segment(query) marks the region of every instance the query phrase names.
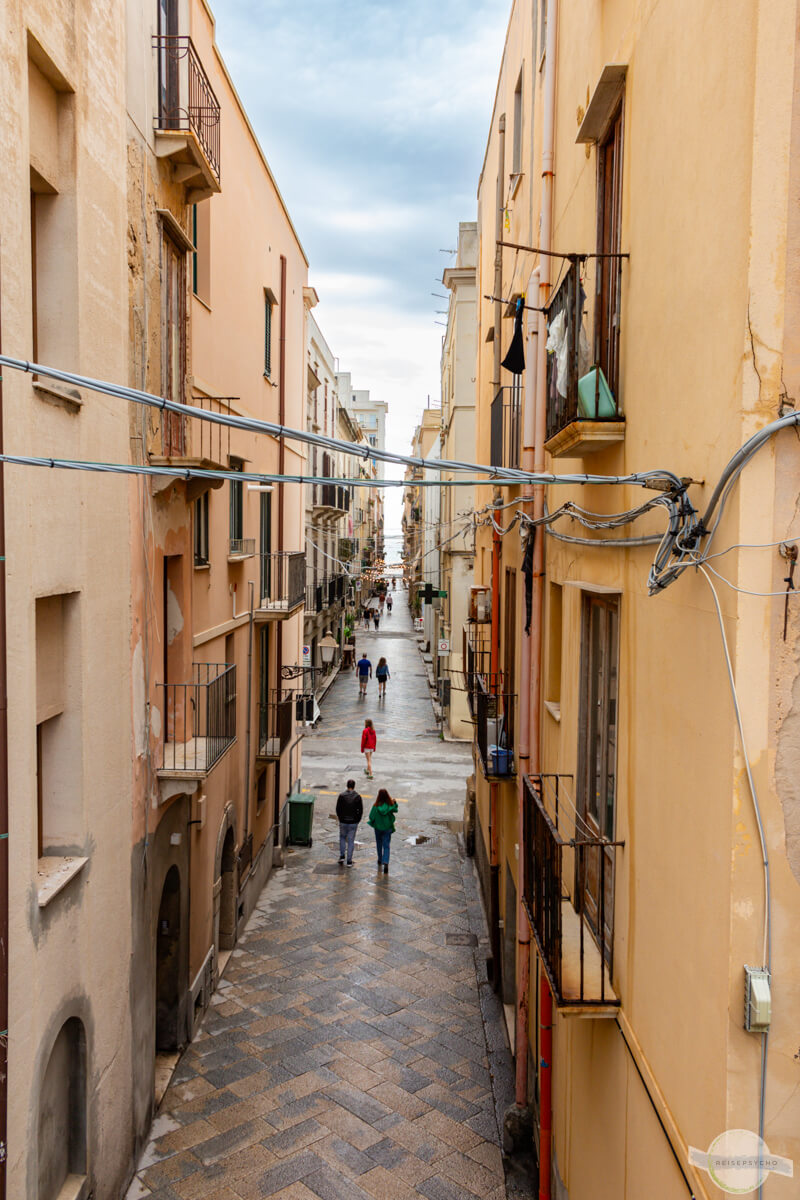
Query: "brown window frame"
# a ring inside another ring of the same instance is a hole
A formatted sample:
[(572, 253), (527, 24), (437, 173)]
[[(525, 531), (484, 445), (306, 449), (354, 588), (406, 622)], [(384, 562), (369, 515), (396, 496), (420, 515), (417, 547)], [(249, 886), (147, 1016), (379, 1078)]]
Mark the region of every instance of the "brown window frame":
[[(162, 275), (162, 371), (163, 395), (170, 400), (185, 404), (187, 361), (187, 275), (186, 251), (163, 229), (164, 268)], [(184, 415), (170, 412), (163, 415), (163, 452), (166, 457), (184, 456), (186, 448), (186, 424)], [(176, 377), (173, 354), (177, 348), (178, 372)], [(177, 342), (173, 331), (176, 323), (178, 327)], [(177, 268), (173, 274), (173, 265)]]
[[(599, 255), (619, 255), (621, 250), (623, 152), (624, 132), (624, 103), (621, 97), (597, 146), (597, 249)], [(601, 367), (613, 394), (618, 398), (621, 291), (621, 257), (599, 257), (597, 263), (594, 344), (594, 360)]]
[[(584, 593), (581, 620), (581, 662), (577, 791), (577, 809), (582, 826), (579, 835), (612, 841), (615, 837), (617, 810), (617, 758), (619, 711), (620, 596)], [(596, 853), (587, 853), (584, 859), (584, 878), (576, 881), (576, 894), (581, 895), (581, 909), (596, 937), (599, 912), (597, 889), (599, 866)], [(600, 851), (606, 856), (604, 914), (606, 929), (602, 943), (609, 952), (613, 944), (614, 888), (614, 849)], [(606, 779), (604, 811), (595, 785), (592, 804), (592, 782), (598, 779), (598, 757), (593, 748), (593, 712), (600, 706), (602, 727), (597, 731), (601, 739), (599, 776)], [(613, 779), (610, 805), (608, 782)]]

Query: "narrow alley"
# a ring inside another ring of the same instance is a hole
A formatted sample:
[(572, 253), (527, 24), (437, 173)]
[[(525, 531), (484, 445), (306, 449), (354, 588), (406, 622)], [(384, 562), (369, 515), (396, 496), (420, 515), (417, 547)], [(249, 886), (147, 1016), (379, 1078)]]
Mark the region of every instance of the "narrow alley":
[[(182, 1200), (281, 1200), (427, 1197), (431, 1200), (506, 1198), (497, 1119), (511, 1066), (485, 977), (486, 942), (473, 869), (456, 837), (471, 760), (468, 746), (440, 741), (405, 595), (398, 593), (393, 613), (383, 615), (380, 631), (359, 631), (355, 645), (375, 664), (385, 655), (391, 674), (385, 701), (379, 701), (374, 677), (361, 700), (354, 671), (341, 673), (322, 702), (322, 719), (303, 741), (303, 786), (316, 796), (312, 847), (289, 847), (283, 869), (274, 872), (230, 961), (200, 1036), (187, 1048), (165, 1097), (127, 1199)], [(359, 829), (353, 871), (339, 866), (335, 798), (351, 775), (365, 800), (365, 818)], [(377, 874), (374, 837), (365, 819), (378, 788), (386, 786), (400, 806), (388, 875)], [(365, 779), (358, 741), (365, 716), (372, 716), (378, 734), (373, 780)]]

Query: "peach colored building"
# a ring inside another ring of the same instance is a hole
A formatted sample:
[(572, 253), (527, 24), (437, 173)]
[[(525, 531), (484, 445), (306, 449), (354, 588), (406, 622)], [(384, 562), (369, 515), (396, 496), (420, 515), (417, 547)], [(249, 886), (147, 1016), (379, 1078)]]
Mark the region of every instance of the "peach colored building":
[[(127, 483), (119, 477), (6, 467), (3, 472), (6, 528), (9, 828), (9, 988), (8, 1063), (0, 1072), (9, 1097), (7, 1129), (1, 1131), (3, 1194), (20, 1198), (119, 1194), (129, 1171), (132, 1118), (130, 1080), (134, 1065), (129, 997), (131, 950), (130, 739), (130, 528)], [(121, 3), (9, 2), (0, 15), (0, 314), (4, 353), (90, 376), (125, 381), (127, 331), (124, 19)], [(127, 406), (85, 390), (4, 369), (2, 387), (4, 450), (126, 463), (129, 452)], [(77, 31), (91, 29), (91, 54)]]
[[(539, 1196), (588, 1200), (720, 1194), (693, 1154), (732, 1128), (761, 1132), (771, 1152), (800, 1163), (796, 1044), (800, 979), (795, 932), (800, 921), (797, 760), (798, 608), (781, 599), (798, 537), (796, 430), (777, 432), (735, 481), (715, 532), (707, 575), (688, 569), (665, 589), (648, 588), (648, 574), (668, 517), (657, 507), (615, 531), (562, 517), (547, 534), (539, 527), (530, 560), (532, 632), (525, 634), (525, 548), (518, 523), (508, 535), (479, 530), (475, 582), (492, 593), (469, 624), (475, 715), (479, 861), (491, 926), (494, 978), (506, 1003), (517, 1064), (517, 1107), (508, 1113), (508, 1133), (518, 1140), (531, 1130), (540, 1165)], [(798, 231), (796, 193), (800, 140), (796, 2), (691, 6), (513, 3), (479, 188), (477, 459), (495, 464), (617, 478), (648, 469), (673, 470), (697, 512), (704, 513), (726, 464), (751, 435), (794, 407), (798, 386)], [(549, 512), (568, 500), (606, 518), (682, 490), (663, 478), (650, 489), (628, 484), (547, 487)], [(497, 525), (506, 526), (517, 508), (540, 517), (545, 490), (502, 487)], [(771, 970), (771, 1011), (761, 1027), (746, 1004), (748, 967)], [(525, 371), (516, 377), (502, 367), (520, 299)], [(765, 944), (765, 856), (770, 864), (771, 947)], [(796, 1184), (769, 1176), (765, 1195), (795, 1194)], [(726, 662), (725, 637), (741, 715), (742, 743)], [(710, 523), (694, 542), (698, 553), (709, 551)]]
[[(173, 414), (159, 415), (133, 408), (130, 431), (135, 459), (168, 468), (166, 475), (132, 485), (133, 563), (132, 700), (135, 738), (133, 870), (133, 1035), (139, 1070), (135, 1082), (136, 1140), (146, 1136), (153, 1108), (181, 1048), (197, 1029), (225, 963), (285, 840), (286, 800), (301, 772), (294, 695), (286, 678), (300, 662), (305, 575), (302, 484), (266, 486), (232, 479), (220, 484), (180, 475), (185, 468), (212, 467), (236, 473), (303, 474), (304, 446)], [(215, 44), (213, 16), (203, 0), (176, 2), (151, 10), (131, 5), (128, 24), (129, 108), (128, 124), (131, 383), (210, 412), (272, 420), (302, 429), (304, 422), (306, 260), (278, 188)], [(200, 94), (204, 103), (192, 109), (190, 97)]]

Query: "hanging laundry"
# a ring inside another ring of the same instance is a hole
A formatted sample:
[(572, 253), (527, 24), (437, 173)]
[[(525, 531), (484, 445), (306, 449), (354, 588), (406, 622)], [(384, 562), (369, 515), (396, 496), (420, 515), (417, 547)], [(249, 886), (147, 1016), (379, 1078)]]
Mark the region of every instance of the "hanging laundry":
[(522, 329), (524, 308), (524, 301), (521, 297), (516, 304), (514, 333), (506, 355), (501, 364), (506, 369), (513, 374), (521, 375), (525, 368), (524, 342)]
[(527, 530), (526, 544), (522, 566), (522, 570), (525, 580), (525, 598), (526, 620), (524, 631), (526, 635), (530, 635), (532, 614), (533, 557), (537, 526), (529, 526)]

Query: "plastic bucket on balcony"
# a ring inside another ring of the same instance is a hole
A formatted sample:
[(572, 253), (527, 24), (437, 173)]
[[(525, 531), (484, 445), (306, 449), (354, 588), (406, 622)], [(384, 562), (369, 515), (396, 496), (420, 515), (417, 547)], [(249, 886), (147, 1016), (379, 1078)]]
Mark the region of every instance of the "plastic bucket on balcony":
[(511, 768), (512, 752), (506, 748), (495, 745), (489, 745), (489, 751), (492, 773), (496, 775), (509, 775)]
[(580, 419), (613, 418), (617, 416), (617, 409), (613, 394), (601, 369), (594, 366), (589, 372), (578, 380), (578, 411)]
[(288, 842), (292, 844), (311, 846), (315, 798), (315, 794), (305, 793), (295, 793), (288, 798), (289, 812), (289, 825)]

